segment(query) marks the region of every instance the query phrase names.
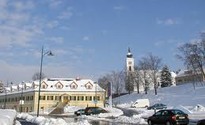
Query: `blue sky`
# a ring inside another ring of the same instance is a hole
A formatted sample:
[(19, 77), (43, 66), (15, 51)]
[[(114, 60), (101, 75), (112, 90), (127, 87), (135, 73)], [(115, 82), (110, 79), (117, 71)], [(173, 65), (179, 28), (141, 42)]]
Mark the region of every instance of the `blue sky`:
[(135, 58), (135, 64), (142, 57), (150, 53), (161, 58), (163, 63), (168, 65), (172, 71), (183, 67), (181, 61), (176, 59), (177, 47), (182, 44), (200, 38), (200, 33), (205, 31), (205, 0), (114, 0), (27, 0), (0, 0), (0, 79), (4, 82), (12, 82), (17, 83), (23, 81), (27, 81), (31, 80), (34, 73), (39, 72), (40, 64), (40, 52), (43, 45), (46, 51), (51, 50), (56, 55), (52, 57), (44, 56), (43, 67), (44, 74), (49, 77), (75, 77), (90, 78), (95, 80), (99, 77), (112, 71), (120, 71), (124, 69), (125, 65), (125, 59), (127, 52), (129, 46)]

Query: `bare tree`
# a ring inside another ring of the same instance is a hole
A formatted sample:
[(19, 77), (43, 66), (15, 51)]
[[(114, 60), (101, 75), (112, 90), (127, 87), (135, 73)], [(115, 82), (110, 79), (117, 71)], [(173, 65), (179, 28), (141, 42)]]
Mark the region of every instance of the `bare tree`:
[(120, 72), (116, 71), (112, 71), (111, 73), (104, 76), (98, 80), (99, 85), (103, 88), (106, 89), (107, 89), (108, 82), (111, 82), (112, 84), (113, 93), (120, 95), (124, 87), (123, 85), (124, 83), (124, 74), (121, 70)]
[[(32, 76), (32, 80), (36, 81), (34, 80), (40, 80), (40, 74), (41, 73), (37, 72)], [(47, 78), (46, 77), (44, 73), (43, 72), (41, 75), (41, 79)]]
[(112, 71), (111, 76), (111, 81), (113, 84), (112, 83), (114, 92), (115, 93), (118, 95), (120, 95), (123, 89), (124, 77), (124, 75), (122, 71), (120, 72)]
[(148, 76), (149, 67), (148, 58), (144, 57), (140, 60), (139, 61), (139, 67), (140, 77), (140, 81), (142, 84), (144, 88), (145, 94), (147, 94), (147, 92), (149, 89), (149, 84), (150, 84)]
[(150, 73), (151, 77), (150, 77), (152, 80), (154, 84), (155, 95), (157, 95), (157, 90), (158, 86), (157, 79), (157, 74), (162, 65), (161, 62), (161, 58), (160, 58), (157, 56), (152, 55), (152, 53), (150, 53), (147, 58), (148, 58), (147, 61), (148, 61), (148, 65), (150, 70)]
[(205, 77), (205, 73), (203, 69), (205, 62), (205, 41), (203, 38), (202, 40), (193, 42), (191, 43), (186, 43), (179, 47), (178, 48), (178, 49), (180, 53), (176, 55), (178, 59), (182, 60), (186, 66), (187, 66), (188, 70), (192, 70), (194, 73), (194, 74), (198, 75), (196, 74), (202, 74), (204, 78)]
[(139, 71), (135, 71), (139, 73), (138, 78), (139, 76), (140, 80), (143, 84), (145, 91), (146, 95), (151, 83), (153, 84), (155, 91), (155, 95), (157, 95), (157, 90), (158, 86), (157, 79), (157, 74), (162, 65), (161, 62), (161, 58), (160, 58), (157, 56), (155, 56), (151, 53), (141, 59), (139, 62)]

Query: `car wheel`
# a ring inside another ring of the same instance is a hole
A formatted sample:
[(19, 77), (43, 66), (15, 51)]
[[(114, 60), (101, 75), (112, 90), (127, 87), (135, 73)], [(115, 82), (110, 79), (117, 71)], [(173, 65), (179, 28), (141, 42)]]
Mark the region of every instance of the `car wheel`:
[(167, 121), (166, 124), (167, 125), (172, 125), (171, 122)]
[(149, 120), (148, 123), (148, 125), (153, 125), (151, 120)]

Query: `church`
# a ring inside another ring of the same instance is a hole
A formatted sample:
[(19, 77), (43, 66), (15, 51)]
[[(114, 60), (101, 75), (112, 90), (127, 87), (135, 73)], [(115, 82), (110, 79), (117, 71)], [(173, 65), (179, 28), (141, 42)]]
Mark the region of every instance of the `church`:
[[(128, 52), (126, 56), (126, 71), (127, 75), (131, 75), (132, 77), (134, 82), (133, 87), (133, 91), (137, 92), (139, 87), (139, 91), (142, 92), (145, 90), (145, 82), (143, 78), (146, 77), (146, 79), (149, 84), (147, 87), (150, 89), (154, 89), (154, 85), (153, 80), (149, 77), (151, 77), (151, 73), (154, 71), (150, 70), (146, 70), (146, 76), (144, 76), (143, 70), (136, 71), (135, 68), (135, 62), (133, 54), (131, 52), (130, 48), (128, 48)], [(161, 73), (160, 69), (156, 74), (157, 80), (156, 78), (157, 83), (156, 83), (159, 87), (161, 84), (160, 79)], [(172, 83), (173, 85), (176, 84), (175, 81), (176, 74), (174, 72), (170, 72), (172, 77)], [(143, 79), (140, 79), (141, 78)]]

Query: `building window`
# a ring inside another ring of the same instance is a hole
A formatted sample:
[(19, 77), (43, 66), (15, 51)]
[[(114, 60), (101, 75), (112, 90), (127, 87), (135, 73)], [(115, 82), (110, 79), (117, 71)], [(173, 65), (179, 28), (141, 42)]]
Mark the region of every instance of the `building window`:
[(47, 100), (53, 100), (53, 96), (47, 96)]
[(68, 96), (64, 96), (63, 98), (64, 100), (68, 100)]
[(55, 96), (55, 100), (61, 100), (61, 96)]
[(84, 96), (78, 96), (77, 100), (79, 101), (83, 101), (84, 100)]
[(77, 87), (78, 86), (74, 83), (71, 83), (70, 86), (71, 89), (76, 89)]
[(76, 100), (76, 96), (70, 96), (70, 100), (76, 101), (74, 100)]
[(33, 96), (30, 96), (30, 100), (33, 100)]
[(42, 85), (42, 88), (45, 89), (46, 87), (46, 85)]
[(29, 96), (26, 96), (26, 100), (29, 100)]
[(92, 96), (86, 96), (85, 100), (87, 101), (91, 101), (92, 100)]
[(61, 83), (60, 85), (59, 83), (57, 86), (57, 89), (61, 89), (62, 87)]
[(45, 96), (40, 96), (40, 100), (45, 100)]
[(88, 84), (87, 89), (92, 89), (92, 87), (93, 86), (89, 85)]
[(129, 71), (132, 71), (132, 69), (130, 65), (129, 67)]

